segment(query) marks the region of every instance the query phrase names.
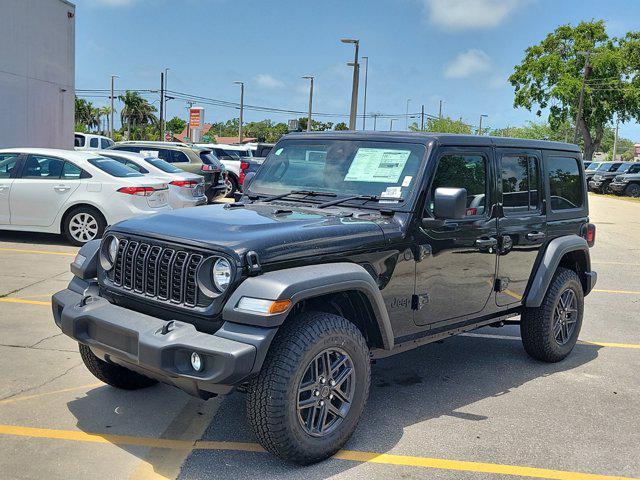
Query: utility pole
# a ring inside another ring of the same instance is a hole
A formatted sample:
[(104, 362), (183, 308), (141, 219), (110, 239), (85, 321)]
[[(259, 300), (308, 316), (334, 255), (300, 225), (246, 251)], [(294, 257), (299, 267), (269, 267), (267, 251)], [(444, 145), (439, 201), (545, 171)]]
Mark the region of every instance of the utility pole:
[(439, 119), (442, 119), (442, 112), (443, 100), (440, 100), (439, 103), (439, 116), (438, 114)]
[(161, 72), (160, 100), (159, 111), (159, 118), (160, 140), (162, 143), (165, 139), (164, 138), (164, 94), (165, 94), (164, 87), (164, 72)]
[(408, 126), (409, 114), (409, 104), (411, 100), (412, 99), (407, 99), (406, 105), (406, 109), (405, 126), (405, 130), (409, 130)]
[(389, 131), (393, 131), (393, 124), (394, 120), (392, 117), (390, 120), (390, 126)]
[(422, 105), (421, 108), (421, 131), (424, 131), (425, 127), (425, 116), (424, 105)]
[(169, 68), (165, 68), (164, 73), (164, 95), (161, 97), (161, 101), (164, 105), (164, 121), (161, 125), (161, 129), (162, 141), (166, 141), (166, 118), (168, 117), (167, 108), (167, 94), (168, 74)]
[(372, 116), (374, 121), (373, 130), (376, 131), (376, 125), (377, 121), (378, 113), (376, 113), (372, 114)]
[(365, 67), (364, 88), (363, 111), (363, 130), (367, 129), (366, 128), (366, 106), (367, 94), (368, 72), (368, 63), (369, 57), (367, 56), (362, 56), (363, 60), (365, 60)]
[(187, 108), (188, 112), (187, 119), (188, 117), (187, 126), (187, 139), (188, 137), (191, 142), (191, 138), (190, 119), (190, 110), (194, 103), (191, 101), (187, 101)]
[(613, 148), (612, 161), (616, 160), (617, 149), (618, 137), (619, 121), (617, 118), (616, 123), (615, 132)]
[(480, 117), (479, 122), (478, 135), (483, 135), (482, 125), (484, 116), (485, 117), (487, 117), (489, 116), (485, 114), (481, 114)]
[(239, 84), (241, 88), (240, 101), (239, 125), (238, 130), (239, 143), (243, 143), (243, 119), (244, 97), (244, 83), (240, 81), (235, 81), (234, 84)]
[(120, 78), (116, 75), (111, 75), (111, 83), (110, 106), (110, 138), (113, 139), (114, 135), (114, 79), (116, 78)]
[(309, 132), (311, 131), (312, 119), (312, 112), (313, 92), (314, 80), (314, 76), (304, 76), (301, 78), (305, 79), (309, 79), (310, 81), (309, 104), (308, 108), (307, 131)]
[(349, 62), (347, 65), (353, 67), (353, 78), (352, 87), (351, 104), (349, 126), (350, 131), (356, 129), (358, 94), (359, 72), (358, 54), (359, 50), (359, 40), (355, 39), (341, 39), (341, 43), (354, 44), (355, 48), (354, 57), (354, 63)]
[(580, 92), (579, 99), (578, 109), (576, 115), (573, 144), (577, 144), (578, 141), (579, 125), (582, 116), (582, 112), (584, 101), (584, 97), (586, 82), (591, 69), (590, 64), (590, 59), (591, 51), (587, 51), (585, 52), (578, 52), (578, 54), (585, 55), (586, 57), (581, 88)]

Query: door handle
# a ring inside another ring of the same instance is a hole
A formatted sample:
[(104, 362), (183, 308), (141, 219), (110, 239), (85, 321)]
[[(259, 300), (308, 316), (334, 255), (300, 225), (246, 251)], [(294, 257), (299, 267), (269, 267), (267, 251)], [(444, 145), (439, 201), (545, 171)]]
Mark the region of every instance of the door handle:
[(531, 241), (541, 240), (545, 238), (546, 236), (547, 235), (543, 232), (531, 232), (527, 234), (526, 233), (526, 238)]
[(479, 248), (487, 248), (497, 246), (497, 239), (492, 237), (490, 237), (486, 239), (477, 239), (475, 242), (476, 247)]
[(53, 187), (56, 191), (60, 192), (64, 192), (70, 190), (71, 187), (70, 186), (62, 185), (58, 185)]

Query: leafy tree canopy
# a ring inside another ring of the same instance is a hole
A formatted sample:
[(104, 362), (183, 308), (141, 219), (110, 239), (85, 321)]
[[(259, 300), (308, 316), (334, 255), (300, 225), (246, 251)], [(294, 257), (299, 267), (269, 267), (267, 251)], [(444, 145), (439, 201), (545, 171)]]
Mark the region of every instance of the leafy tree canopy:
[[(422, 131), (431, 132), (445, 133), (468, 134), (473, 133), (471, 126), (463, 122), (461, 119), (457, 120), (452, 119), (449, 117), (443, 117), (441, 118), (428, 118), (426, 122), (425, 129)], [(417, 123), (414, 123), (409, 126), (410, 131), (421, 131)]]

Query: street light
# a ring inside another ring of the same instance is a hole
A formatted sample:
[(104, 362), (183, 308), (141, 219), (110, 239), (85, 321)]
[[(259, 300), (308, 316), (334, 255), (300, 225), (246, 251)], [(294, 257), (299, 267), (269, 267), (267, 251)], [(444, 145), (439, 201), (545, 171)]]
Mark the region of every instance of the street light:
[(409, 128), (408, 130), (409, 111), (409, 104), (411, 100), (412, 99), (407, 99), (406, 104), (406, 123), (405, 128), (408, 132)]
[(312, 115), (313, 90), (314, 82), (314, 76), (307, 75), (309, 76), (304, 76), (301, 78), (310, 80), (309, 104), (308, 111), (307, 127), (307, 131), (310, 132), (311, 131)]
[(347, 66), (354, 66), (353, 75), (352, 90), (351, 103), (349, 127), (350, 130), (355, 130), (356, 128), (357, 105), (358, 95), (359, 69), (358, 57), (359, 45), (359, 40), (355, 39), (348, 39), (344, 38), (340, 41), (343, 43), (355, 45), (354, 62), (349, 62)]
[(489, 116), (485, 114), (481, 114), (480, 117), (479, 122), (478, 135), (482, 135), (482, 128), (483, 118), (485, 118)]
[(238, 131), (239, 143), (243, 143), (243, 125), (244, 91), (244, 83), (240, 81), (235, 81), (234, 84), (238, 84), (241, 88), (240, 101), (240, 105), (239, 124)]
[(368, 69), (368, 62), (369, 58), (368, 56), (364, 56), (362, 57), (365, 62), (365, 67), (364, 88), (363, 111), (363, 130), (366, 130), (366, 109), (367, 91)]
[(114, 120), (114, 79), (116, 78), (120, 78), (119, 76), (115, 75), (111, 75), (111, 84), (110, 107), (110, 138), (113, 139), (114, 135), (114, 128), (113, 124)]

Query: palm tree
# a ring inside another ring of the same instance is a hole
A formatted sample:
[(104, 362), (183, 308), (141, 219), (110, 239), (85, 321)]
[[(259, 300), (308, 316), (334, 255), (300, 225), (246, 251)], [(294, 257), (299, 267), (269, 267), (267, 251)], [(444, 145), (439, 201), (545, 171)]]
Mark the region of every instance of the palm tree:
[(121, 120), (123, 124), (127, 123), (127, 138), (130, 137), (132, 126), (135, 127), (136, 124), (141, 125), (155, 124), (157, 120), (154, 114), (156, 108), (150, 104), (147, 100), (143, 98), (136, 92), (126, 91), (124, 95), (117, 98), (125, 104), (121, 111)]
[(110, 133), (110, 118), (111, 110), (110, 106), (99, 107), (99, 116), (101, 117), (105, 116), (104, 117), (106, 120), (106, 131)]

